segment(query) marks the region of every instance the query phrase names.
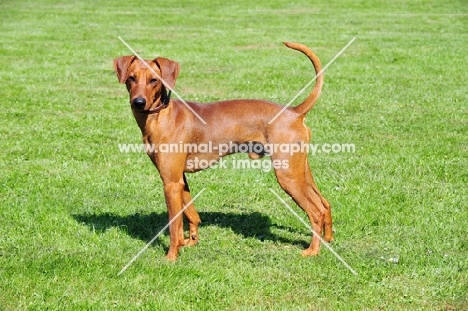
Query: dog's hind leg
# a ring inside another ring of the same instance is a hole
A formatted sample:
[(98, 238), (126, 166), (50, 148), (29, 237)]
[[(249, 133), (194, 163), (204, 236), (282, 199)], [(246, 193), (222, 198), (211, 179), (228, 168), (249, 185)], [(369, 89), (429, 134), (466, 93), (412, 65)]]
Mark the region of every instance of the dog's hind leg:
[(324, 240), (328, 242), (333, 241), (332, 224), (331, 206), (327, 199), (323, 197), (318, 188), (316, 184), (311, 171), (307, 160), (306, 159), (305, 166), (306, 178), (309, 190), (309, 192), (315, 192), (321, 199), (322, 203), (325, 208), (324, 223)]
[(322, 197), (315, 191), (310, 191), (310, 188), (307, 175), (308, 173), (305, 169), (305, 165), (307, 157), (306, 153), (284, 154), (280, 154), (272, 155), (272, 160), (288, 161), (288, 167), (275, 168), (275, 174), (278, 182), (284, 191), (289, 194), (292, 198), (306, 213), (312, 226), (314, 233), (309, 247), (302, 252), (302, 256), (318, 255), (320, 246), (320, 239), (322, 232), (326, 210), (322, 202)]

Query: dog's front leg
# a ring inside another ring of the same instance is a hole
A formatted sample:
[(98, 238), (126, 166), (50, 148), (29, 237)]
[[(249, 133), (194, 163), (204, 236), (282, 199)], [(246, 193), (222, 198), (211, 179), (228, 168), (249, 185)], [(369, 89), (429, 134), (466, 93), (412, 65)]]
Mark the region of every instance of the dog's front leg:
[(184, 184), (181, 182), (169, 182), (164, 184), (164, 191), (166, 203), (168, 211), (169, 220), (171, 223), (169, 228), (170, 234), (170, 245), (169, 250), (166, 257), (170, 260), (176, 260), (179, 252), (179, 248), (184, 245), (183, 224), (183, 217), (181, 212), (183, 203), (183, 194)]
[(162, 161), (163, 165), (157, 165), (164, 185), (164, 193), (168, 212), (169, 220), (171, 223), (169, 228), (170, 236), (170, 246), (166, 257), (170, 260), (176, 260), (179, 252), (179, 248), (184, 245), (183, 222), (183, 216), (181, 212), (183, 208), (183, 195), (185, 184), (183, 178), (183, 171), (185, 162), (185, 158), (172, 158), (170, 159), (166, 159)]
[(186, 178), (184, 173), (183, 179), (184, 177), (184, 183), (185, 183), (183, 195), (183, 202), (185, 210), (184, 213), (189, 223), (189, 235), (188, 239), (185, 239), (184, 244), (186, 246), (192, 246), (197, 244), (199, 239), (198, 231), (198, 227), (201, 221), (199, 215), (196, 210), (194, 205), (192, 197), (190, 193), (190, 189)]

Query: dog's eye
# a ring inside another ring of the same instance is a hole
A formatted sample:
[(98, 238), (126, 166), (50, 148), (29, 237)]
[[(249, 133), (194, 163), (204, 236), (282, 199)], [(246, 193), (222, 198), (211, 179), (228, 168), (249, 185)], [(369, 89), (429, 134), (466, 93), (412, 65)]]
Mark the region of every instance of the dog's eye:
[(133, 76), (129, 76), (128, 79), (130, 82), (135, 82), (135, 77)]
[(157, 83), (157, 79), (153, 78), (154, 79), (151, 79), (149, 83), (152, 84), (153, 84)]

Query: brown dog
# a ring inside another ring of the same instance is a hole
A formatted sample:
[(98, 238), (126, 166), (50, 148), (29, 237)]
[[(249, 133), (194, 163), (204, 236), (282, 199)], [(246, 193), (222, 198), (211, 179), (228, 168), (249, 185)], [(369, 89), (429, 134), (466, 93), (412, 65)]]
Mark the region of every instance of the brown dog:
[[(160, 173), (164, 186), (164, 192), (170, 221), (170, 247), (166, 258), (172, 260), (177, 259), (179, 248), (185, 245), (195, 245), (198, 241), (198, 228), (200, 218), (193, 204), (186, 178), (184, 172), (193, 172), (206, 168), (205, 163), (213, 164), (226, 155), (241, 151), (247, 152), (252, 159), (256, 159), (266, 154), (270, 154), (277, 180), (280, 185), (307, 214), (315, 233), (309, 247), (302, 252), (303, 256), (317, 255), (319, 253), (320, 237), (324, 228), (324, 240), (332, 241), (332, 228), (331, 207), (327, 201), (320, 193), (315, 183), (308, 164), (307, 151), (296, 147), (307, 145), (311, 136), (311, 132), (304, 122), (306, 114), (313, 106), (319, 97), (323, 83), (319, 58), (305, 45), (293, 43), (284, 43), (287, 47), (300, 51), (309, 57), (318, 75), (315, 86), (306, 100), (298, 106), (286, 109), (280, 113), (284, 106), (261, 100), (242, 99), (203, 104), (170, 99), (170, 92), (174, 87), (179, 71), (179, 64), (165, 57), (143, 62), (134, 56), (123, 56), (114, 60), (114, 67), (120, 83), (125, 83), (130, 95), (130, 103), (135, 119), (141, 130), (144, 144), (155, 146), (185, 146), (171, 152), (163, 152), (156, 150), (148, 151), (149, 156)], [(177, 217), (187, 203), (188, 207), (183, 212), (189, 223), (189, 239), (184, 239), (182, 215)], [(212, 146), (211, 150), (197, 150), (196, 145)], [(266, 149), (272, 146), (290, 146), (286, 152), (284, 148)]]

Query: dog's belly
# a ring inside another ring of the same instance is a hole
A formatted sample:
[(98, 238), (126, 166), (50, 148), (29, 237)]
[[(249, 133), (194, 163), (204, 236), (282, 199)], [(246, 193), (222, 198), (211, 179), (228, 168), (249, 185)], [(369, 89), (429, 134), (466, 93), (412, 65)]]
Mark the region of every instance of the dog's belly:
[(220, 159), (223, 157), (217, 153), (192, 153), (187, 156), (187, 158), (184, 171), (187, 172), (196, 172), (210, 167), (217, 164)]

